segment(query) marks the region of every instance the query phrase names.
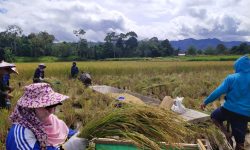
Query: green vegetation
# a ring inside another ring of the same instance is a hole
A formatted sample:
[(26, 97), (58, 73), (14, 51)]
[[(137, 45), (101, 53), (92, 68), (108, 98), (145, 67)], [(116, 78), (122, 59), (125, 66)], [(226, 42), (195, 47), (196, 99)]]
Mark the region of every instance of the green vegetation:
[[(243, 55), (219, 55), (215, 56), (211, 55), (199, 55), (195, 56), (177, 56), (161, 57), (157, 57), (153, 58), (149, 57), (140, 57), (122, 58), (111, 58), (103, 59), (103, 61), (168, 61), (166, 62), (173, 61), (233, 61), (237, 59)], [(61, 62), (74, 60), (78, 60), (81, 59), (73, 56), (72, 56), (61, 58), (63, 57), (55, 57), (51, 56), (37, 57), (31, 58), (33, 57), (19, 57), (17, 56), (14, 58), (15, 62)]]
[(15, 62), (55, 62), (61, 60), (59, 58), (51, 56), (46, 56), (44, 57), (15, 57)]
[(241, 56), (243, 55), (220, 55), (214, 56), (208, 55), (210, 56), (204, 55), (202, 56), (186, 56), (184, 59), (184, 60), (189, 61), (233, 61), (237, 59)]

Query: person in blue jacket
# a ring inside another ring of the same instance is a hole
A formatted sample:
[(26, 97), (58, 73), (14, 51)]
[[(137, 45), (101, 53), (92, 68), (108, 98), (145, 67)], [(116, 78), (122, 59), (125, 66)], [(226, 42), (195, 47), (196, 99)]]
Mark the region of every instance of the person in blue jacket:
[[(58, 93), (54, 92), (49, 84), (45, 83), (34, 83), (36, 84), (31, 84), (25, 87), (25, 91), (22, 97), (18, 100), (17, 105), (14, 110), (10, 117), (12, 122), (12, 126), (9, 131), (6, 142), (6, 149), (9, 150), (56, 150), (65, 149), (70, 150), (72, 149), (79, 150), (83, 148), (80, 138), (75, 137), (76, 131), (68, 128), (66, 124), (61, 120), (54, 115), (55, 110), (56, 106), (61, 104), (64, 100), (68, 99), (68, 96)], [(67, 141), (68, 137), (70, 139)]]
[[(249, 56), (245, 55), (236, 60), (234, 64), (235, 73), (228, 75), (224, 80), (204, 101), (201, 105), (202, 111), (210, 103), (214, 101), (222, 95), (225, 94), (225, 100), (223, 105), (212, 112), (211, 117), (212, 120), (217, 127), (219, 127), (226, 136), (232, 146), (232, 140), (231, 135), (235, 138), (236, 144), (235, 149), (239, 150), (244, 149), (245, 134), (247, 130), (247, 126), (250, 116), (250, 61)], [(231, 125), (232, 135), (229, 134), (223, 124), (224, 121), (228, 121)]]

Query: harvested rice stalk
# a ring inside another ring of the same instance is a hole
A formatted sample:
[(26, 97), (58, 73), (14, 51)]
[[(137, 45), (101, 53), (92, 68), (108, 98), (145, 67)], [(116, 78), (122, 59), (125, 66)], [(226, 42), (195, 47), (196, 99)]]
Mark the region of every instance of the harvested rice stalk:
[(184, 142), (188, 139), (192, 139), (194, 132), (188, 128), (188, 124), (182, 120), (175, 114), (170, 111), (167, 111), (156, 107), (143, 105), (135, 105), (127, 104), (120, 108), (111, 108), (110, 107), (108, 111), (98, 118), (87, 123), (81, 131), (80, 137), (91, 139), (95, 137), (100, 138), (111, 136), (118, 136), (125, 139), (130, 140), (137, 146), (141, 148), (148, 148), (158, 150), (161, 146), (160, 142), (165, 142), (171, 144), (175, 143)]
[(144, 104), (144, 102), (140, 99), (134, 96), (127, 93), (109, 93), (108, 95), (116, 99), (119, 99), (119, 97), (123, 97), (125, 99), (121, 101), (124, 101), (122, 102), (129, 103), (140, 104)]

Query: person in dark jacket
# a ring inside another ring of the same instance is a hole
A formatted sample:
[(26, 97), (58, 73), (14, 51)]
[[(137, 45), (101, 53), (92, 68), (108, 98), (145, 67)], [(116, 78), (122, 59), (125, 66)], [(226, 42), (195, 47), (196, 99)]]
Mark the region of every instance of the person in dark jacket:
[(3, 75), (3, 79), (2, 79), (4, 84), (8, 86), (9, 86), (10, 75), (11, 74), (7, 73)]
[(77, 65), (76, 67), (76, 62), (74, 62), (72, 63), (71, 72), (71, 76), (72, 78), (76, 78), (79, 72)]
[(14, 90), (10, 86), (5, 83), (3, 79), (4, 75), (13, 73), (14, 72), (16, 71), (13, 69), (11, 69), (15, 67), (15, 65), (14, 64), (6, 63), (8, 62), (1, 61), (0, 66), (0, 108), (5, 108), (9, 109), (10, 107), (10, 99), (13, 97), (9, 94)]
[(44, 80), (44, 75), (45, 77), (44, 72), (45, 67), (46, 69), (46, 65), (42, 63), (40, 64), (39, 64), (37, 69), (35, 71), (33, 79), (33, 83), (37, 83), (45, 81)]
[(231, 135), (227, 131), (223, 124), (224, 121), (228, 121), (231, 125), (232, 131), (232, 136), (235, 138), (236, 144), (235, 150), (240, 150), (244, 149), (244, 145), (245, 137), (247, 131), (247, 127), (250, 116), (250, 64), (250, 60), (247, 55), (245, 55), (236, 60), (234, 65), (235, 73), (227, 76), (219, 87), (212, 92), (204, 101), (201, 105), (201, 109), (204, 109), (208, 104), (213, 102), (223, 94), (226, 94), (225, 100), (223, 105), (212, 112), (211, 118), (214, 123), (226, 136), (230, 144), (232, 145), (232, 140)]

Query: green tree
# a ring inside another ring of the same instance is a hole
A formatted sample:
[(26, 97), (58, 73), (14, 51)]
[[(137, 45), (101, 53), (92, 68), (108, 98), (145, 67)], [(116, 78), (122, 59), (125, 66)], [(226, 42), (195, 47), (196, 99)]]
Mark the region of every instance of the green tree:
[(73, 32), (75, 35), (75, 36), (79, 38), (79, 41), (78, 41), (76, 50), (78, 55), (79, 56), (83, 58), (88, 58), (89, 55), (88, 50), (88, 46), (87, 41), (88, 40), (84, 39), (84, 36), (86, 32), (82, 29), (77, 29), (79, 30), (73, 30)]
[(114, 46), (115, 45), (117, 40), (118, 40), (118, 37), (115, 32), (111, 32), (107, 33), (105, 38), (104, 41), (106, 42), (104, 48), (105, 46), (104, 50), (105, 48), (105, 53), (107, 56), (107, 53), (110, 58), (109, 54), (110, 52), (108, 51), (112, 51), (113, 53), (113, 58), (117, 57), (116, 56), (116, 50)]
[(39, 32), (37, 36), (40, 40), (42, 42), (41, 45), (42, 43), (42, 48), (44, 51), (44, 55), (47, 56), (51, 55), (51, 51), (53, 42), (55, 39), (54, 35), (52, 35), (48, 33), (45, 31), (41, 32)]
[(32, 55), (32, 49), (31, 44), (27, 36), (23, 35), (22, 36), (20, 39), (20, 49), (18, 49), (17, 56), (27, 56), (31, 57)]
[(227, 49), (224, 44), (219, 44), (216, 46), (217, 54), (226, 54)]
[(0, 33), (0, 47), (4, 48), (2, 49), (9, 48), (11, 53), (13, 53), (13, 55), (16, 55), (17, 53), (17, 51), (20, 47), (20, 37), (22, 34), (22, 30), (19, 26), (15, 25), (9, 25), (6, 29), (5, 31), (1, 32)]
[(123, 52), (123, 56), (127, 57), (132, 56), (133, 56), (133, 55), (135, 52), (138, 45), (137, 34), (133, 31), (131, 31), (125, 34), (125, 35), (127, 39), (125, 42), (125, 48)]
[(200, 48), (198, 51), (197, 49), (197, 54), (199, 55), (203, 54), (203, 52)]
[(13, 62), (14, 60), (14, 56), (10, 48), (6, 47), (4, 50), (4, 60), (8, 62)]
[(197, 53), (197, 51), (195, 47), (194, 46), (190, 46), (188, 49), (186, 54), (189, 55), (196, 55)]
[(125, 45), (126, 47), (125, 42), (126, 35), (123, 33), (119, 33), (121, 34), (117, 35), (117, 38), (115, 46), (116, 50), (115, 50), (117, 55), (120, 57), (122, 57), (123, 53), (125, 49)]
[(0, 61), (5, 60), (4, 55), (4, 49), (0, 47)]
[(48, 33), (45, 31), (41, 32), (40, 32), (36, 34), (37, 33), (31, 33), (28, 35), (28, 39), (30, 44), (30, 46), (32, 50), (32, 55), (33, 57), (46, 56), (44, 55), (48, 56), (51, 55), (52, 47), (53, 42), (55, 38), (54, 35), (52, 35)]
[(238, 54), (238, 46), (234, 46), (230, 49), (229, 53), (232, 54)]
[(54, 56), (65, 57), (71, 56), (72, 55), (72, 51), (73, 47), (68, 43), (64, 41), (65, 42), (60, 43), (56, 43), (54, 44), (52, 49), (54, 50), (50, 53)]
[(31, 46), (32, 51), (31, 54), (32, 57), (38, 57), (42, 55), (43, 55), (42, 45), (42, 41), (41, 40), (43, 39), (39, 39), (35, 33), (31, 33), (28, 35), (28, 39)]
[(161, 56), (161, 52), (159, 48), (160, 47), (160, 43), (157, 37), (153, 37), (148, 40), (148, 44), (146, 45), (148, 45), (148, 49), (151, 51), (147, 52), (147, 56), (152, 57), (157, 57)]
[(140, 40), (142, 41), (138, 42), (138, 47), (136, 51), (136, 55), (140, 56), (141, 57), (146, 57), (151, 56), (151, 51), (149, 47), (149, 43), (148, 40), (144, 39), (146, 40)]
[(246, 42), (244, 42), (240, 44), (238, 48), (238, 53), (241, 54), (246, 54), (250, 51), (248, 51), (248, 46)]
[(103, 46), (103, 58), (110, 58), (114, 57), (113, 48), (113, 44), (109, 42), (105, 42)]
[(212, 47), (210, 46), (206, 48), (204, 52), (205, 55), (215, 55), (216, 54), (216, 50)]
[(162, 54), (161, 52), (162, 56), (169, 56), (174, 55), (174, 49), (170, 43), (168, 39), (166, 39), (162, 41), (161, 44), (160, 49), (162, 50)]
[(9, 25), (6, 30), (5, 33), (6, 33), (5, 36), (7, 37), (4, 37), (8, 39), (12, 42), (10, 42), (12, 51), (15, 55), (17, 52), (17, 43), (18, 39), (22, 34), (23, 31), (19, 26), (15, 25)]

